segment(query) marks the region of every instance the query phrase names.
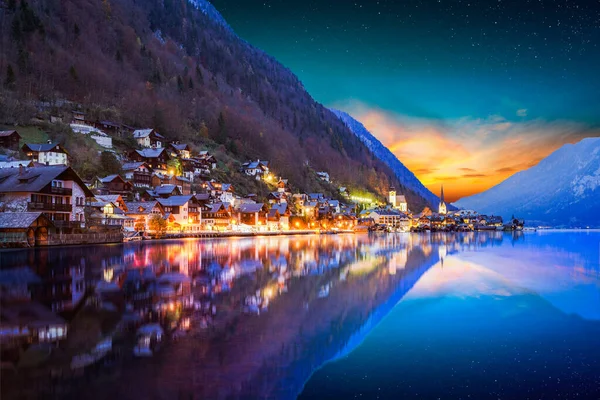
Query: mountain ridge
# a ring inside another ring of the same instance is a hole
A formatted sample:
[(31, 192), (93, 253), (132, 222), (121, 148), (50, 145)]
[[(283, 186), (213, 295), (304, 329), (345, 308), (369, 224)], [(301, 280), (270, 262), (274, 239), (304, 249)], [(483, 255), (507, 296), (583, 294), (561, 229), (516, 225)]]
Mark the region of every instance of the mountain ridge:
[(344, 111), (329, 108), (333, 113), (344, 122), (353, 133), (381, 160), (392, 169), (396, 176), (406, 187), (427, 200), (430, 207), (436, 207), (440, 199), (422, 184), (418, 178), (385, 146), (370, 132), (365, 128), (363, 124)]
[[(389, 187), (402, 185), (387, 165), (372, 156), (368, 148), (331, 112), (313, 99), (296, 76), (274, 58), (239, 38), (216, 9), (207, 0), (133, 0), (90, 2), (71, 0), (17, 0), (0, 10), (1, 28), (0, 71), (11, 77), (5, 81), (0, 96), (0, 124), (26, 124), (39, 113), (32, 104), (50, 104), (47, 111), (53, 115), (70, 112), (65, 104), (79, 104), (93, 119), (108, 120), (142, 128), (153, 127), (170, 140), (186, 141), (198, 146), (214, 143), (229, 155), (227, 171), (236, 171), (239, 163), (256, 158), (269, 159), (278, 174), (290, 179), (301, 190), (308, 192), (321, 188), (311, 171), (326, 171), (341, 185), (385, 196)], [(75, 149), (71, 152), (77, 160), (79, 152)]]
[(574, 144), (565, 144), (531, 168), (516, 173), (497, 185), (481, 193), (461, 199), (453, 204), (461, 208), (472, 209), (484, 213), (496, 213), (506, 218), (514, 215), (533, 224), (570, 227), (600, 226), (600, 212), (597, 208), (600, 204), (600, 137), (588, 137)]

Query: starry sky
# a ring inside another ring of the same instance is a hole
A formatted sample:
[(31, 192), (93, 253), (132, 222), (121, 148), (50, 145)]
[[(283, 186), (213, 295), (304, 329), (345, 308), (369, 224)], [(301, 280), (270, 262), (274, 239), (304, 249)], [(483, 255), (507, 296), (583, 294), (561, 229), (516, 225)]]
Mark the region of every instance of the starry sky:
[(530, 167), (565, 143), (572, 143), (588, 136), (600, 136), (600, 0), (454, 0), (356, 1), (212, 0), (213, 4), (223, 15), (239, 36), (275, 57), (297, 75), (314, 98), (326, 106), (344, 110), (360, 121), (433, 191), (439, 194), (440, 183), (444, 184), (446, 197), (451, 201), (485, 190), (520, 170)]

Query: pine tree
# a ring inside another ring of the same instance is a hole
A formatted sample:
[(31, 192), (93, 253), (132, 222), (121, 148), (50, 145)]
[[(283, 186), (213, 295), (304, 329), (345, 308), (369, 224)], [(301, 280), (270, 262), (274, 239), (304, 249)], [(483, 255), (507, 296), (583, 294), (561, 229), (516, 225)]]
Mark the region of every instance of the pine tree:
[(177, 78), (177, 85), (179, 92), (183, 92), (184, 88), (183, 80), (182, 79), (181, 75), (178, 75)]
[(69, 73), (72, 78), (76, 81), (78, 81), (79, 80), (77, 72), (74, 66), (72, 64), (71, 67), (69, 69)]
[(218, 133), (217, 142), (224, 144), (226, 142), (227, 136), (226, 127), (226, 123), (225, 118), (223, 112), (220, 112), (218, 119), (218, 125), (219, 129)]
[(200, 127), (199, 131), (200, 137), (207, 139), (208, 139), (209, 135), (209, 132), (207, 127), (204, 121), (202, 121)]
[(199, 65), (196, 65), (196, 75), (198, 82), (198, 83), (202, 84), (203, 82), (203, 76), (202, 71)]

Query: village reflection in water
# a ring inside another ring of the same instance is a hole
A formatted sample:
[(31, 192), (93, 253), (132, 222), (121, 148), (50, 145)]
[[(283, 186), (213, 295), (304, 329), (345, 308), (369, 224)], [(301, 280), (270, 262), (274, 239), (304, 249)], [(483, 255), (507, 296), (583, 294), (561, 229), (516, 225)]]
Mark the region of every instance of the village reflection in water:
[[(0, 253), (0, 283), (2, 291), (2, 324), (3, 360), (14, 362), (15, 370), (11, 385), (3, 385), (3, 394), (25, 396), (35, 394), (78, 397), (84, 391), (97, 398), (171, 398), (179, 396), (206, 398), (257, 397), (294, 398), (312, 372), (324, 363), (350, 350), (402, 297), (430, 267), (451, 253), (523, 240), (523, 233), (468, 233), (325, 235), (200, 240), (194, 239), (64, 248), (41, 248)], [(51, 351), (38, 365), (22, 358), (32, 348), (51, 345)], [(140, 327), (146, 327), (145, 333), (147, 341), (140, 341)], [(4, 377), (13, 372), (2, 369)], [(153, 356), (140, 360), (133, 356)], [(27, 374), (18, 373), (26, 366)]]

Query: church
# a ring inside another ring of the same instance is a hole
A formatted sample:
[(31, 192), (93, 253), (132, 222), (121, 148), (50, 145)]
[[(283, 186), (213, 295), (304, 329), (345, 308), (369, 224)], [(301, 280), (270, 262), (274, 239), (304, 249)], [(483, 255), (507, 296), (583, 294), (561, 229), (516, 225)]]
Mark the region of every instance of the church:
[(397, 209), (402, 212), (408, 212), (407, 202), (404, 195), (397, 195), (396, 189), (392, 186), (389, 191), (389, 202), (395, 210), (396, 209)]
[(441, 185), (441, 189), (440, 202), (438, 208), (438, 213), (442, 215), (446, 215), (447, 213), (447, 206), (444, 199), (444, 193), (443, 184)]

